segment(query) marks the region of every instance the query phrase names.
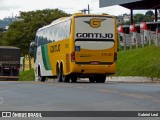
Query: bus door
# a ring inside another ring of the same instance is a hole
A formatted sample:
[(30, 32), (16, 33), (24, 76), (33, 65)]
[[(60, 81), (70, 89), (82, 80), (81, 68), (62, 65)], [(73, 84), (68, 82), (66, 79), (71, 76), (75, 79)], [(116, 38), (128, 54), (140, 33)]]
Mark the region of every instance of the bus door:
[(76, 64), (111, 64), (114, 62), (115, 46), (114, 47), (115, 41), (115, 30), (115, 19), (110, 17), (99, 16), (99, 17), (86, 16), (82, 16), (80, 17), (76, 17), (75, 20), (75, 60)]

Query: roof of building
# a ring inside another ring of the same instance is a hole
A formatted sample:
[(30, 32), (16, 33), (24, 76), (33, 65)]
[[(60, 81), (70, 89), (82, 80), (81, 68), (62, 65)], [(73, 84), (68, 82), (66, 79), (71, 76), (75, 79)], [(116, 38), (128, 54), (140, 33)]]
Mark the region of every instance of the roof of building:
[(106, 7), (114, 5), (119, 5), (129, 9), (137, 10), (144, 9), (156, 9), (154, 8), (160, 9), (160, 0), (99, 0), (99, 4), (100, 8), (102, 7)]
[(12, 46), (0, 46), (0, 49), (20, 49), (20, 48)]

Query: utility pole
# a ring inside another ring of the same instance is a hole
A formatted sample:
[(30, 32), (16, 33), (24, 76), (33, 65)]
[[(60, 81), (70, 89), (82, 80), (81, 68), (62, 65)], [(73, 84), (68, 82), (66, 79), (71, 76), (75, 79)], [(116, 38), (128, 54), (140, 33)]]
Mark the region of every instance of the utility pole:
[(90, 10), (89, 5), (88, 3), (88, 9), (83, 9), (79, 11), (83, 12), (85, 15), (88, 10), (88, 14), (90, 14)]
[(89, 5), (88, 3), (88, 14), (90, 14), (90, 10)]

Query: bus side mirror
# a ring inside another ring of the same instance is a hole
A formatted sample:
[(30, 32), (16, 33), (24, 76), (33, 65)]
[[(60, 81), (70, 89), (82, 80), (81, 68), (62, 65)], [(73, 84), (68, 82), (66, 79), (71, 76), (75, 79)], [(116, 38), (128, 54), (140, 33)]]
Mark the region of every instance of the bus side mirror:
[(34, 42), (34, 41), (30, 43), (30, 53), (32, 54), (34, 51), (35, 47), (37, 47), (36, 42)]
[(30, 48), (34, 48), (37, 47), (36, 42), (34, 42), (34, 41), (30, 43)]

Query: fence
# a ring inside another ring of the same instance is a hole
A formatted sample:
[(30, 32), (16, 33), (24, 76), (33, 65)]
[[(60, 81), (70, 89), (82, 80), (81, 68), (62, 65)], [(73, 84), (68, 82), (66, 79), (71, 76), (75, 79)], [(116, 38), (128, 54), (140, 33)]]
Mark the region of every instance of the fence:
[(160, 22), (142, 22), (144, 23), (133, 25), (131, 25), (119, 26), (118, 31), (119, 37), (119, 41), (121, 48), (122, 46), (125, 51), (127, 48), (134, 49), (132, 48), (145, 47), (147, 45), (151, 45), (153, 44), (157, 46), (160, 46)]
[(30, 58), (30, 62), (29, 63), (29, 58), (27, 54), (25, 57), (21, 57), (21, 59), (20, 64), (21, 62), (20, 71), (22, 71), (29, 70), (34, 68), (34, 58)]

